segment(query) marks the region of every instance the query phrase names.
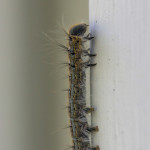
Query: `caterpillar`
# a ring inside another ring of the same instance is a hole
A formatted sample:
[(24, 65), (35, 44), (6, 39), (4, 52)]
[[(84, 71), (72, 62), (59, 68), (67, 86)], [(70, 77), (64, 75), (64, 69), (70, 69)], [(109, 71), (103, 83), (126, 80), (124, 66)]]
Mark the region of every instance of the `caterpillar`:
[[(95, 66), (97, 64), (95, 63), (91, 63), (90, 58), (96, 56), (96, 54), (90, 54), (89, 49), (85, 49), (84, 43), (89, 40), (91, 40), (95, 37), (92, 37), (90, 33), (86, 35), (85, 34), (87, 30), (88, 25), (84, 23), (74, 25), (70, 28), (68, 32), (64, 31), (67, 35), (68, 39), (68, 46), (65, 46), (61, 44), (59, 44), (59, 46), (67, 51), (69, 60), (68, 64), (69, 68), (69, 87), (68, 91), (69, 105), (67, 106), (69, 114), (70, 119), (70, 123), (69, 127), (71, 131), (73, 146), (68, 147), (68, 149), (71, 148), (74, 150), (99, 150), (99, 146), (92, 147), (89, 136), (91, 134), (98, 131), (98, 126), (93, 127), (88, 124), (87, 118), (87, 114), (93, 112), (95, 108), (91, 107), (87, 107), (86, 104), (86, 95), (85, 97), (86, 89), (85, 85), (86, 79), (86, 68)], [(89, 58), (87, 61), (83, 61), (85, 56)]]

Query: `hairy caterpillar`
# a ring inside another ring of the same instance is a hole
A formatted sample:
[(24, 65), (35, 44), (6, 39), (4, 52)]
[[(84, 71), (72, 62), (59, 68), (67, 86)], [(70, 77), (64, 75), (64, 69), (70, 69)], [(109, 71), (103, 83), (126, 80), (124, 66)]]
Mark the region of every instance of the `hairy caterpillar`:
[[(94, 109), (94, 108), (86, 106), (86, 97), (84, 93), (86, 92), (85, 82), (86, 80), (86, 76), (85, 69), (96, 65), (95, 63), (90, 63), (90, 58), (97, 55), (89, 53), (89, 49), (85, 49), (84, 44), (85, 42), (94, 38), (89, 34), (85, 36), (85, 34), (87, 30), (88, 25), (86, 24), (78, 24), (71, 27), (68, 32), (65, 31), (68, 37), (69, 42), (67, 47), (61, 44), (58, 45), (68, 52), (69, 64), (68, 62), (69, 70), (69, 87), (68, 91), (69, 103), (68, 109), (70, 118), (70, 125), (69, 127), (71, 131), (72, 136), (73, 146), (72, 146), (67, 149), (71, 148), (74, 150), (99, 150), (99, 146), (93, 147), (91, 146), (90, 141), (89, 134), (98, 131), (98, 126), (94, 127), (89, 126), (88, 123), (87, 119), (86, 114), (90, 113), (95, 110)], [(85, 62), (83, 58), (87, 55), (89, 59)]]

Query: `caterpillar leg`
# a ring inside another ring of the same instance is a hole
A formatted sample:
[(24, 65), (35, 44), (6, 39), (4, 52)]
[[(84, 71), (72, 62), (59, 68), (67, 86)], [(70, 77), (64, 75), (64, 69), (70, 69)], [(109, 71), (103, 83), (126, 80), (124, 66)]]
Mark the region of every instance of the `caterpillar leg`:
[(97, 54), (91, 54), (90, 52), (90, 48), (88, 48), (88, 49), (83, 51), (85, 57), (86, 56), (93, 57), (97, 56)]
[(99, 146), (98, 146), (91, 148), (87, 148), (87, 150), (100, 150)]
[(94, 57), (98, 55), (97, 54), (93, 54), (90, 53), (86, 54), (90, 57)]
[(87, 127), (86, 130), (91, 133), (96, 132), (100, 131), (99, 130), (98, 126), (94, 126), (96, 127)]
[(97, 63), (93, 63), (92, 64), (88, 64), (85, 66), (89, 67), (92, 67), (97, 65)]
[(83, 110), (86, 114), (90, 113), (94, 111), (94, 108), (92, 107), (85, 107), (87, 108), (83, 108)]
[(86, 147), (82, 149), (84, 150), (100, 150), (99, 146), (95, 146), (97, 147)]
[(88, 61), (83, 63), (83, 64), (85, 68), (92, 67), (97, 65), (97, 63), (90, 63), (89, 59)]
[(84, 39), (89, 40), (93, 39), (94, 37), (95, 36), (91, 36), (90, 32), (88, 35), (84, 37)]

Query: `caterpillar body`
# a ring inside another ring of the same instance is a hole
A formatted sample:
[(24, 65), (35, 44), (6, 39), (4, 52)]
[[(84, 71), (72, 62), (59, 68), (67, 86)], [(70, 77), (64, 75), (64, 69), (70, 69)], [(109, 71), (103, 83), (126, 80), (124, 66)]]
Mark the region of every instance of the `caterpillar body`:
[[(69, 103), (68, 109), (70, 118), (70, 125), (69, 127), (71, 131), (72, 137), (73, 145), (74, 146), (68, 147), (73, 149), (74, 150), (99, 150), (99, 146), (95, 146), (95, 147), (91, 146), (89, 135), (90, 134), (94, 132), (98, 131), (98, 126), (92, 127), (88, 125), (87, 116), (85, 115), (94, 111), (94, 108), (86, 106), (86, 98), (85, 94), (86, 90), (85, 84), (86, 78), (86, 74), (85, 69), (96, 65), (95, 63), (90, 63), (90, 57), (96, 56), (96, 54), (93, 54), (89, 53), (89, 49), (85, 49), (84, 44), (85, 42), (94, 38), (89, 34), (85, 36), (85, 34), (87, 30), (88, 25), (83, 23), (84, 24), (78, 24), (71, 27), (68, 32), (66, 32), (67, 35), (69, 40), (68, 47), (67, 47), (63, 45), (58, 45), (66, 49), (68, 53), (69, 63), (68, 62), (69, 70), (69, 87), (68, 91)], [(88, 56), (88, 61), (84, 61), (84, 56)]]

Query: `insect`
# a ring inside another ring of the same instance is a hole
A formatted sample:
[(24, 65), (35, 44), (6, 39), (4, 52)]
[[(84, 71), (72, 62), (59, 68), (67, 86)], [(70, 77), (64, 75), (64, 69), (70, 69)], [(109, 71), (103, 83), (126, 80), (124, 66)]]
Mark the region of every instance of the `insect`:
[[(90, 140), (89, 135), (93, 133), (98, 131), (98, 126), (92, 127), (88, 125), (87, 116), (87, 114), (92, 112), (93, 110), (94, 112), (94, 108), (86, 106), (86, 98), (85, 94), (86, 90), (85, 84), (86, 78), (86, 68), (95, 66), (96, 64), (97, 63), (92, 63), (90, 62), (90, 58), (96, 56), (96, 54), (93, 54), (89, 53), (89, 49), (85, 49), (84, 44), (85, 42), (94, 38), (89, 34), (85, 35), (88, 25), (83, 23), (82, 24), (78, 24), (71, 27), (68, 32), (65, 31), (68, 37), (68, 45), (67, 47), (63, 45), (59, 44), (59, 46), (66, 50), (68, 52), (69, 64), (68, 62), (69, 70), (69, 88), (68, 92), (69, 104), (68, 108), (70, 119), (70, 125), (69, 127), (71, 131), (73, 146), (69, 147), (75, 150), (99, 150), (99, 146), (92, 147), (90, 143)], [(85, 62), (83, 58), (87, 55), (89, 59)]]

